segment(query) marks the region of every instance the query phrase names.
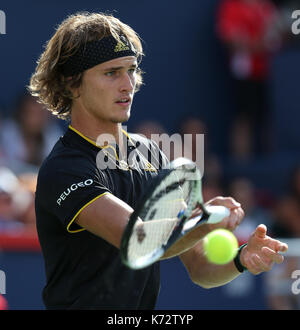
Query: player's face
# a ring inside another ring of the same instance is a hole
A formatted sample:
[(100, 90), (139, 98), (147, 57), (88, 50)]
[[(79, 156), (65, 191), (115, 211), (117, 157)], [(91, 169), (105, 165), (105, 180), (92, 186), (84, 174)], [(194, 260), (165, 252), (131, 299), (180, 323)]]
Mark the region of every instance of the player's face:
[(77, 99), (81, 109), (88, 113), (93, 118), (106, 122), (121, 123), (127, 121), (130, 116), (130, 111), (136, 85), (136, 77), (137, 61), (134, 56), (126, 56), (102, 63), (88, 70), (84, 73), (82, 83), (79, 89), (79, 93), (80, 97)]

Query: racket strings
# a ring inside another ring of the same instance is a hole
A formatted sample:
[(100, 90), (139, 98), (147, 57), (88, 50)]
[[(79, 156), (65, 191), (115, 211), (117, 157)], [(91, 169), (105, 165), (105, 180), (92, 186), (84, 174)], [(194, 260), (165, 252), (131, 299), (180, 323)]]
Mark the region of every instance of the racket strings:
[(185, 172), (172, 171), (158, 186), (152, 194), (152, 198), (146, 203), (142, 213), (140, 214), (140, 218), (144, 221), (141, 223), (136, 223), (135, 227), (129, 241), (128, 248), (128, 260), (136, 260), (156, 253), (162, 246), (166, 244), (180, 221), (179, 213), (187, 208), (194, 196), (192, 192), (193, 188), (192, 181), (186, 179)]
[(136, 228), (134, 228), (135, 234), (132, 235), (129, 242), (128, 251), (128, 255), (129, 259), (135, 259), (143, 257), (156, 251), (158, 247), (166, 244), (173, 231), (176, 226), (178, 219), (174, 217), (173, 219), (151, 220), (153, 221), (143, 222), (140, 226), (136, 224)]

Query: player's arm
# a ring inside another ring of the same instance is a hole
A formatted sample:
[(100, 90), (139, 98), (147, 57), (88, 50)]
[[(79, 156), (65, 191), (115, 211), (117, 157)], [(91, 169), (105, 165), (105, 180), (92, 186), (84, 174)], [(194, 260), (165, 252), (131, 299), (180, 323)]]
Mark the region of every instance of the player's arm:
[[(265, 225), (259, 225), (251, 235), (246, 246), (242, 250), (240, 256), (240, 261), (243, 266), (247, 268), (249, 272), (255, 275), (271, 270), (274, 264), (279, 264), (283, 262), (284, 258), (280, 253), (286, 252), (288, 248), (286, 244), (272, 238), (266, 235), (267, 229)], [(181, 260), (185, 266), (193, 282), (205, 288), (210, 288), (223, 285), (229, 282), (241, 274), (237, 269), (233, 261), (225, 265), (215, 265), (208, 262), (204, 255), (203, 240), (201, 240), (196, 246), (180, 256)]]
[[(79, 226), (104, 239), (111, 244), (118, 248), (120, 248), (121, 239), (126, 226), (133, 211), (133, 210), (129, 205), (113, 195), (114, 194), (107, 193), (94, 201), (80, 212), (81, 213), (76, 217), (75, 221)], [(186, 235), (183, 239), (179, 241), (170, 248), (161, 259), (170, 258), (176, 256), (193, 247), (198, 242), (201, 237), (204, 237), (207, 232), (207, 228), (203, 229), (204, 226), (196, 229), (192, 232)], [(136, 226), (143, 226), (143, 222), (141, 221), (136, 223)]]
[(80, 212), (81, 213), (76, 217), (75, 222), (82, 227), (94, 234), (102, 238), (119, 249), (120, 246), (121, 238), (130, 216), (133, 210), (129, 205), (113, 195), (109, 193), (107, 193), (94, 201)]
[(240, 224), (244, 216), (244, 212), (239, 203), (230, 197), (217, 197), (207, 202), (207, 204), (224, 206), (230, 209), (230, 216), (219, 223), (215, 224), (206, 224), (202, 226), (203, 233), (202, 238), (193, 248), (180, 255), (180, 258), (187, 270), (193, 282), (205, 288), (210, 288), (223, 285), (231, 281), (241, 273), (237, 269), (233, 261), (225, 265), (216, 265), (209, 263), (205, 256), (203, 245), (203, 238), (210, 232), (218, 228), (225, 228), (232, 231)]
[(193, 248), (179, 256), (187, 270), (192, 281), (196, 284), (204, 288), (211, 288), (223, 285), (231, 281), (235, 278), (241, 274), (237, 269), (233, 261), (225, 265), (216, 265), (208, 262), (205, 256), (203, 246), (203, 239), (193, 247)]
[[(244, 217), (244, 213), (241, 207), (240, 203), (236, 202), (233, 198), (229, 197), (224, 197), (218, 196), (207, 202), (206, 204), (213, 205), (221, 205), (227, 207), (230, 211), (230, 216), (221, 222), (217, 224), (207, 224), (198, 227), (193, 230), (187, 234), (170, 247), (165, 253), (161, 259), (165, 259), (173, 257), (181, 254), (189, 250), (195, 246), (211, 231), (218, 228), (225, 228), (232, 231), (238, 226)], [(197, 210), (195, 210), (192, 215), (191, 218), (195, 217), (197, 214)]]

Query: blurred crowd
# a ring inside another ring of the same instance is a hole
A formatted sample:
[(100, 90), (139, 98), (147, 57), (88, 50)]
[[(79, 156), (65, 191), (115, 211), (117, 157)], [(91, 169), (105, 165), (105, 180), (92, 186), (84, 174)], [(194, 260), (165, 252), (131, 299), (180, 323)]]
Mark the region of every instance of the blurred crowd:
[(232, 80), (233, 92), (235, 96), (235, 115), (231, 126), (230, 152), (235, 159), (248, 160), (258, 155), (273, 152), (273, 145), (270, 118), (272, 114), (269, 95), (269, 84), (272, 61), (278, 52), (283, 48), (299, 42), (299, 38), (291, 33), (291, 27), (292, 23), (291, 14), (298, 6), (298, 1), (292, 0), (221, 0), (217, 9), (216, 22), (216, 29), (217, 35), (224, 47), (227, 58), (228, 67)]
[(9, 116), (3, 117), (0, 121), (0, 233), (16, 231), (30, 231), (35, 232), (35, 219), (34, 200), (38, 169), (46, 155), (48, 154), (63, 131), (61, 125), (52, 118), (49, 112), (44, 109), (42, 105), (37, 102), (37, 100), (25, 92), (20, 95), (15, 103), (15, 108), (10, 112)]
[[(216, 34), (225, 50), (229, 70), (233, 83), (232, 93), (236, 102), (236, 113), (230, 129), (231, 134), (229, 142), (230, 157), (247, 161), (272, 152), (272, 142), (268, 120), (270, 113), (268, 101), (267, 85), (270, 63), (274, 54), (287, 44), (294, 41), (292, 36), (287, 32), (290, 28), (290, 17), (286, 14), (294, 6), (293, 1), (267, 0), (220, 0), (216, 15)], [(43, 160), (64, 130), (63, 124), (55, 119), (30, 95), (24, 93), (17, 100), (9, 115), (0, 117), (0, 233), (24, 230), (35, 231), (34, 196), (38, 170)], [(203, 194), (206, 201), (218, 195), (232, 196), (241, 203), (246, 215), (244, 220), (235, 233), (240, 242), (245, 242), (258, 224), (263, 223), (267, 225), (269, 234), (276, 237), (300, 238), (300, 163), (295, 165), (285, 189), (278, 194), (267, 193), (257, 187), (255, 182), (246, 175), (228, 179), (224, 173), (223, 163), (219, 156), (210, 147), (210, 137), (214, 132), (208, 132), (208, 126), (199, 113), (182, 117), (177, 131), (183, 138), (186, 133), (192, 135), (192, 145), (182, 147), (190, 149), (184, 151), (192, 160), (196, 160), (196, 134), (205, 135), (204, 158)], [(270, 295), (270, 306), (275, 309), (295, 308), (295, 297), (278, 288), (275, 283)], [(140, 122), (134, 128), (134, 132), (150, 137), (154, 134), (170, 134), (158, 120)], [(288, 261), (284, 269), (278, 268), (279, 272), (274, 275), (280, 278), (292, 267)], [(271, 277), (269, 281), (271, 287), (273, 282)]]

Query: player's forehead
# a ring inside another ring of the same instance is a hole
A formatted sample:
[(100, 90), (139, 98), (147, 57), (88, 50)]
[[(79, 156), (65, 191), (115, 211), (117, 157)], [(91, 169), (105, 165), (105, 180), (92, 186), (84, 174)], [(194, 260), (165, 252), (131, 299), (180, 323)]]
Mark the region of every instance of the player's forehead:
[(126, 57), (121, 57), (107, 61), (103, 63), (99, 64), (99, 66), (98, 67), (105, 70), (106, 69), (117, 67), (130, 67), (134, 65), (137, 65), (137, 58), (134, 56), (124, 56)]

